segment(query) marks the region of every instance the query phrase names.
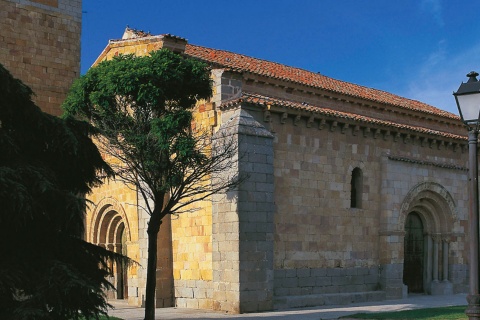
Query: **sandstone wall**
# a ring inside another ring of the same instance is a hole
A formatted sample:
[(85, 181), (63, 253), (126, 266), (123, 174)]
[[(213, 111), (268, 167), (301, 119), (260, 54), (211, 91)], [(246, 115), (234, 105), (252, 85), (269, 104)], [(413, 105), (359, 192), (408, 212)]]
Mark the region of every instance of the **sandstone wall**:
[(2, 45), (0, 49), (0, 62), (15, 76), (30, 86), (36, 95), (33, 99), (43, 111), (59, 116), (62, 112), (60, 107), (74, 79), (79, 78), (80, 66), (81, 4), (81, 0), (39, 0), (35, 1), (19, 0), (0, 0), (0, 41)]

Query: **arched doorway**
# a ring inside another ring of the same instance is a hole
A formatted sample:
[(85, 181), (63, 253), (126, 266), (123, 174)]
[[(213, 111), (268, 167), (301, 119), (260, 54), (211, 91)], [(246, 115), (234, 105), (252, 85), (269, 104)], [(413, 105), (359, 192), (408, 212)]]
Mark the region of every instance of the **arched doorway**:
[[(116, 292), (116, 299), (128, 299), (128, 284), (127, 271), (127, 267), (124, 262), (121, 263), (116, 263), (114, 267), (115, 272)], [(115, 251), (124, 255), (127, 255), (126, 236), (125, 228), (123, 223), (120, 223), (118, 230), (118, 238), (120, 241), (120, 243), (115, 244)]]
[(448, 191), (442, 186), (433, 182), (422, 182), (412, 188), (405, 198), (400, 211), (399, 225), (404, 227), (404, 249), (403, 282), (408, 288), (408, 293), (425, 293), (435, 295), (452, 294), (452, 284), (449, 278), (449, 264), (451, 233), (457, 217), (454, 201)]
[[(121, 205), (114, 199), (110, 198), (104, 198), (98, 205), (92, 217), (91, 225), (89, 235), (89, 241), (95, 244), (116, 252), (121, 253), (128, 256), (128, 244), (131, 240), (129, 224), (123, 209)], [(128, 299), (128, 269), (127, 265), (114, 263), (111, 267), (113, 271), (113, 276), (109, 281), (115, 286), (116, 291), (107, 293), (107, 298)]]
[(423, 293), (424, 291), (423, 279), (424, 261), (424, 231), (423, 224), (418, 214), (412, 211), (407, 217), (405, 225), (404, 252), (404, 261), (403, 280), (405, 285), (407, 285), (409, 293)]

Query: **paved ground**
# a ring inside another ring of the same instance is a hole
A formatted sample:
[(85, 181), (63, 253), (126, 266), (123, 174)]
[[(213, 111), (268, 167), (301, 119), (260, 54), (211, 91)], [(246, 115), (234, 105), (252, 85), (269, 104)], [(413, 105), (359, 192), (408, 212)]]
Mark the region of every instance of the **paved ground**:
[[(371, 312), (394, 311), (443, 306), (466, 305), (466, 294), (458, 294), (447, 296), (437, 296), (417, 295), (401, 300), (392, 300), (369, 303), (355, 304), (344, 306), (326, 306), (313, 308), (297, 309), (293, 309), (260, 313), (239, 314), (231, 314), (220, 312), (201, 310), (177, 308), (168, 308), (156, 309), (156, 319), (165, 319), (169, 320), (178, 319), (255, 319), (298, 320), (314, 320), (335, 319), (356, 313), (363, 312)], [(110, 316), (115, 316), (127, 320), (143, 320), (144, 308), (137, 308), (129, 306), (122, 300), (113, 300), (109, 302), (116, 308), (109, 313)]]

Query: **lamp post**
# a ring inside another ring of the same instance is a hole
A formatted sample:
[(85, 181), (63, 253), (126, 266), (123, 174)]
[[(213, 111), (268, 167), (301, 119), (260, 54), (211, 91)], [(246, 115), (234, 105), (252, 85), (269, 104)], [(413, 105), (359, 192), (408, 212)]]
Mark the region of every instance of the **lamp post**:
[(462, 83), (457, 92), (452, 93), (455, 97), (461, 118), (466, 125), (469, 131), (468, 137), (469, 153), (469, 170), (468, 174), (469, 184), (469, 279), (469, 295), (467, 296), (468, 306), (465, 312), (470, 320), (480, 320), (479, 270), (479, 204), (478, 181), (477, 145), (480, 119), (480, 83), (476, 78), (479, 74), (473, 71), (466, 75), (470, 78), (466, 83)]

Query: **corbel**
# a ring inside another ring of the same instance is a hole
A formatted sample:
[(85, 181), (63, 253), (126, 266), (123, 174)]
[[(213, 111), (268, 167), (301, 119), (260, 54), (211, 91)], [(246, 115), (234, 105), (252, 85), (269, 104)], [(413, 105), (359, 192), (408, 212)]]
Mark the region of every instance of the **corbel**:
[(349, 124), (344, 124), (341, 129), (341, 133), (344, 134), (345, 134), (346, 130), (349, 128)]
[(326, 123), (326, 120), (325, 119), (321, 119), (319, 123), (318, 129), (321, 130), (323, 129)]
[(336, 128), (338, 124), (337, 121), (333, 121), (331, 125), (330, 130), (331, 132), (335, 131)]
[(286, 121), (288, 117), (288, 114), (285, 112), (284, 112), (281, 117), (281, 122), (283, 125)]
[(311, 115), (308, 120), (307, 122), (307, 126), (308, 128), (312, 127), (312, 125), (314, 122), (314, 117), (315, 116)]
[(391, 131), (387, 130), (384, 135), (384, 140), (388, 140), (390, 137), (390, 132)]
[(433, 139), (430, 144), (430, 148), (431, 148), (435, 147), (433, 146), (437, 144), (437, 143), (436, 139)]
[(438, 144), (438, 150), (443, 150), (445, 146), (445, 144), (443, 140)]
[(421, 138), (417, 135), (416, 134), (413, 138), (413, 143), (415, 144), (419, 143), (420, 139)]
[(355, 136), (356, 136), (359, 130), (360, 130), (360, 126), (358, 125), (356, 125), (353, 129), (352, 133), (354, 137)]
[(373, 135), (373, 138), (376, 139), (378, 138), (381, 133), (381, 130), (379, 129), (375, 129), (375, 131)]
[(364, 138), (365, 137), (367, 137), (369, 135), (370, 131), (371, 131), (369, 127), (365, 127), (363, 131)]
[(407, 144), (411, 141), (411, 137), (410, 134), (406, 134), (404, 138), (404, 143)]
[(425, 147), (428, 142), (428, 139), (424, 137), (422, 138), (421, 139), (421, 146), (424, 147)]
[(454, 143), (453, 142), (452, 147), (453, 152), (457, 152), (458, 148), (459, 148), (459, 144), (458, 143)]
[(301, 116), (299, 115), (297, 115), (294, 120), (294, 125), (297, 126), (298, 126), (299, 122), (300, 122)]
[(394, 137), (394, 141), (397, 142), (401, 136), (400, 132), (397, 132)]
[(271, 120), (271, 114), (269, 110), (270, 110), (270, 105), (267, 105), (267, 106), (264, 111), (264, 122), (270, 122)]

